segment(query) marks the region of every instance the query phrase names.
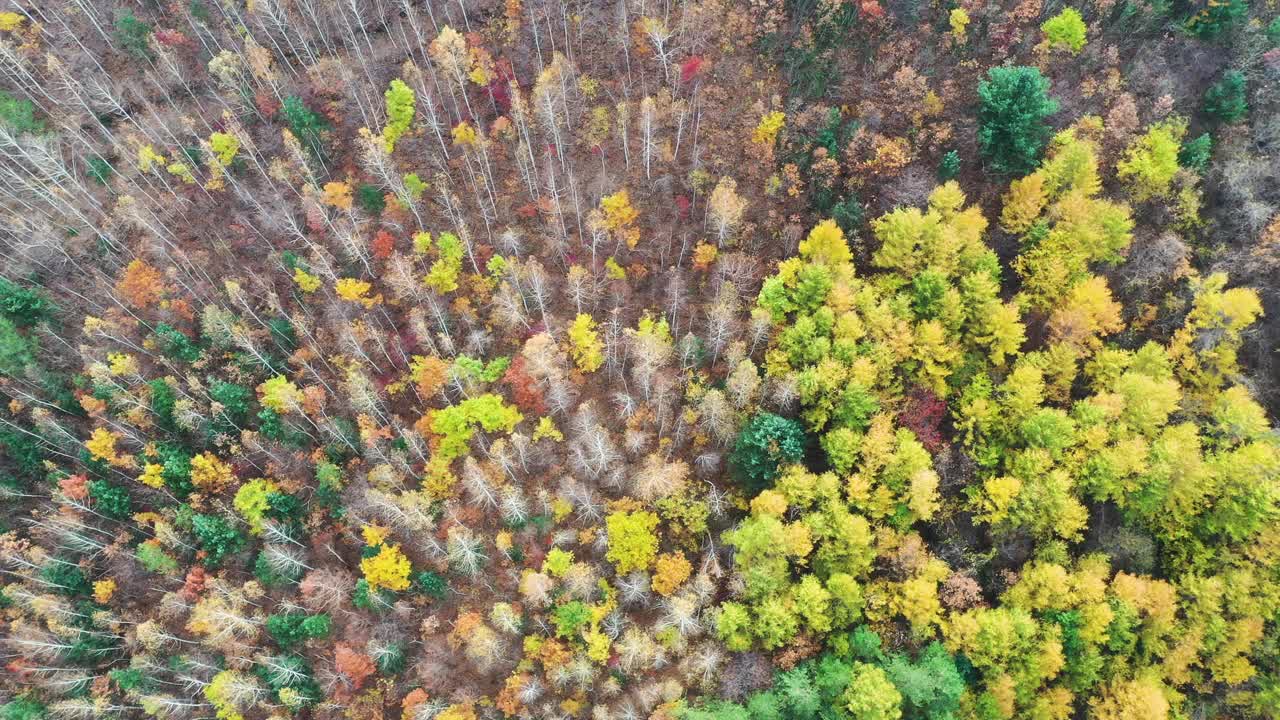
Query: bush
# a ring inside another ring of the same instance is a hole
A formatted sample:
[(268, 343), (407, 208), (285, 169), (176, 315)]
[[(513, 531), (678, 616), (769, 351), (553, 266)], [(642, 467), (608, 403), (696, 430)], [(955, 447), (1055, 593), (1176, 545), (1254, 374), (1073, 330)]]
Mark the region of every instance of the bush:
[(206, 566), (217, 567), (229, 556), (239, 551), (244, 545), (244, 537), (225, 520), (217, 516), (200, 514), (192, 518), (192, 528), (197, 540), (205, 554), (204, 562)]
[(68, 596), (88, 595), (91, 591), (90, 583), (78, 565), (69, 561), (57, 559), (51, 559), (42, 569), (40, 575), (42, 580), (49, 584), (56, 592)]
[(131, 499), (127, 490), (120, 486), (112, 484), (104, 480), (94, 480), (89, 483), (89, 493), (94, 502), (94, 509), (108, 517), (118, 520), (127, 519), (132, 513)]
[(0, 706), (0, 720), (40, 720), (45, 717), (45, 706), (33, 699), (20, 697)]
[(940, 182), (945, 182), (953, 179), (958, 175), (961, 164), (961, 159), (957, 150), (949, 150), (942, 158), (939, 164), (937, 174)]
[(288, 649), (309, 639), (323, 638), (328, 636), (332, 627), (330, 616), (326, 614), (307, 615), (298, 613), (268, 615), (266, 622), (266, 629), (282, 648)]
[(1178, 155), (1178, 163), (1183, 167), (1201, 174), (1210, 162), (1213, 146), (1212, 136), (1206, 133), (1184, 143)]
[(981, 153), (991, 164), (993, 170), (998, 173), (1027, 174), (1036, 168), (1051, 131), (1043, 119), (1057, 111), (1059, 104), (1048, 96), (1049, 83), (1034, 66), (993, 67), (988, 74), (988, 79), (979, 84), (978, 92), (980, 101), (978, 140)]
[(358, 187), (356, 198), (357, 201), (365, 212), (371, 215), (380, 215), (385, 208), (386, 203), (384, 194), (382, 190), (376, 186), (371, 184), (363, 184)]
[(29, 100), (17, 98), (7, 92), (0, 91), (0, 124), (15, 134), (31, 133), (38, 134), (45, 132), (44, 123), (35, 117), (35, 105)]
[(1246, 80), (1243, 74), (1236, 70), (1227, 70), (1221, 79), (1207, 90), (1204, 96), (1203, 111), (1215, 121), (1228, 124), (1242, 120), (1248, 115), (1246, 88)]
[(834, 205), (831, 211), (831, 216), (846, 235), (854, 235), (864, 222), (864, 209), (856, 196), (849, 196)]
[(56, 311), (56, 307), (40, 290), (25, 288), (5, 278), (0, 278), (0, 311), (18, 327), (27, 328), (46, 320)]
[(138, 19), (131, 11), (127, 11), (115, 22), (115, 39), (123, 49), (140, 59), (149, 59), (152, 54), (148, 43), (152, 33), (151, 25)]
[(804, 456), (807, 438), (802, 425), (796, 420), (765, 412), (756, 415), (746, 424), (737, 437), (730, 461), (738, 481), (752, 496), (771, 485), (783, 465), (800, 462)]
[(328, 123), (318, 114), (307, 107), (298, 96), (287, 96), (284, 101), (280, 112), (289, 128), (300, 144), (316, 158), (323, 158), (323, 148), (321, 140), (321, 133), (328, 129)]
[(106, 159), (99, 156), (94, 156), (89, 158), (87, 162), (88, 168), (86, 171), (86, 175), (100, 185), (105, 186), (114, 173), (114, 168)]

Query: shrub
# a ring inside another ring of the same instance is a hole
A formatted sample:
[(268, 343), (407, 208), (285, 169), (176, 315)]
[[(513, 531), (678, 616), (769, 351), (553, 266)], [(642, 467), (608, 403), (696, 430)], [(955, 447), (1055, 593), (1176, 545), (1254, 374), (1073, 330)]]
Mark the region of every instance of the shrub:
[(239, 551), (244, 545), (244, 537), (224, 519), (218, 516), (198, 514), (192, 518), (192, 530), (205, 555), (204, 564), (209, 567), (217, 567), (229, 556)]
[(152, 33), (151, 25), (139, 19), (131, 11), (127, 11), (115, 22), (115, 39), (122, 48), (139, 59), (149, 59), (152, 55), (149, 45), (149, 40)]
[(953, 179), (958, 175), (961, 165), (961, 159), (957, 150), (949, 150), (942, 158), (939, 164), (937, 175), (940, 182), (945, 182)]
[(30, 327), (48, 319), (58, 309), (40, 290), (23, 287), (5, 278), (0, 277), (0, 312), (17, 326), (24, 328)]
[(94, 480), (89, 483), (89, 493), (94, 502), (94, 509), (111, 518), (118, 520), (124, 520), (132, 514), (132, 509), (130, 495), (126, 489), (103, 480)]
[(1212, 138), (1207, 132), (1197, 137), (1184, 143), (1178, 154), (1178, 163), (1183, 167), (1201, 173), (1205, 170), (1211, 158), (1213, 146)]
[(31, 133), (36, 134), (43, 133), (45, 129), (44, 123), (35, 117), (35, 105), (29, 100), (18, 98), (7, 92), (0, 91), (0, 124), (15, 134)]
[(1227, 70), (1221, 79), (1207, 90), (1204, 96), (1203, 111), (1215, 121), (1230, 124), (1244, 119), (1248, 113), (1246, 89), (1246, 80), (1243, 74), (1236, 70)]
[(329, 614), (306, 615), (299, 613), (282, 613), (268, 616), (265, 624), (267, 630), (280, 646), (286, 650), (309, 639), (323, 638), (329, 635), (332, 625)]

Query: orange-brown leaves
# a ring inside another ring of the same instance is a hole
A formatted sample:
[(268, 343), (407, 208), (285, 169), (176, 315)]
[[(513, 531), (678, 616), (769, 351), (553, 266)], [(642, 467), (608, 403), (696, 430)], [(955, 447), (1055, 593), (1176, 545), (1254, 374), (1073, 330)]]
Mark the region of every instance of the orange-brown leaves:
[(345, 643), (340, 643), (335, 646), (334, 658), (336, 670), (349, 680), (350, 689), (336, 694), (347, 697), (363, 686), (365, 679), (376, 672), (376, 667), (371, 658), (365, 654), (357, 652)]
[(159, 301), (166, 289), (162, 274), (155, 268), (140, 259), (135, 259), (128, 266), (116, 285), (116, 291), (126, 305), (135, 309), (144, 309)]

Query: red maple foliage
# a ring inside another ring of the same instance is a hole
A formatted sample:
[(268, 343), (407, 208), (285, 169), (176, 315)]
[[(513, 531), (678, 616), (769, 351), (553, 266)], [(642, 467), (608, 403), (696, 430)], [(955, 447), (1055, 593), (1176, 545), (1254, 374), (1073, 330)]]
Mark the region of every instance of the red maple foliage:
[(680, 194), (675, 197), (674, 201), (680, 217), (682, 219), (687, 218), (691, 204), (690, 200), (686, 195)]
[(529, 375), (525, 369), (525, 360), (521, 357), (517, 357), (511, 364), (501, 380), (511, 387), (513, 399), (523, 412), (540, 415), (545, 414), (546, 410), (542, 392), (537, 386), (534, 378)]
[(940, 426), (946, 412), (946, 403), (929, 389), (917, 387), (909, 394), (907, 403), (899, 414), (899, 424), (913, 431), (921, 443), (931, 454), (939, 451), (943, 444)]
[(701, 56), (694, 55), (690, 57), (682, 63), (680, 67), (681, 73), (680, 78), (682, 83), (689, 83), (695, 78), (705, 61)]
[(372, 253), (377, 260), (384, 260), (390, 256), (395, 248), (395, 239), (393, 235), (385, 230), (378, 230), (371, 244)]

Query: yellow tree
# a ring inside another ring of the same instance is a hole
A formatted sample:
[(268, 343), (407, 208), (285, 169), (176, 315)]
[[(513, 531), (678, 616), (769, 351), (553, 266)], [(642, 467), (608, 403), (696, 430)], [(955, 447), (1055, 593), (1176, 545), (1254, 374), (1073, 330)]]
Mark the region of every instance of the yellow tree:
[(635, 225), (638, 218), (638, 212), (632, 207), (628, 191), (624, 188), (601, 199), (600, 208), (603, 214), (603, 225), (605, 229), (614, 234), (615, 238), (626, 243), (628, 248), (634, 249), (639, 241), (639, 230)]

